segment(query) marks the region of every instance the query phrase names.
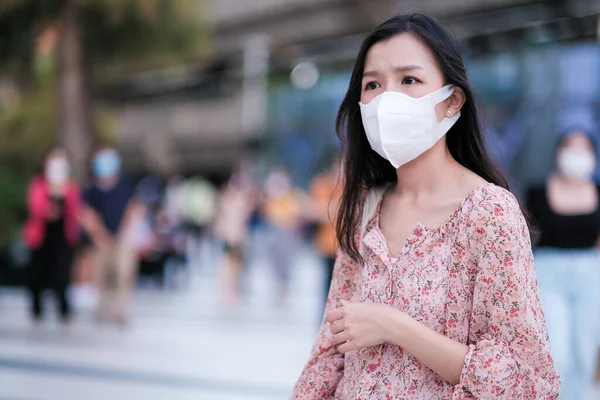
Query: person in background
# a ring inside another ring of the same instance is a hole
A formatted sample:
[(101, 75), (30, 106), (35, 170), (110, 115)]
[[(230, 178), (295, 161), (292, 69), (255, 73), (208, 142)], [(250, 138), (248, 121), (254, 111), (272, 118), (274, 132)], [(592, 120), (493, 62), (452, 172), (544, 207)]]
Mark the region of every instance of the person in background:
[(313, 220), (317, 221), (317, 231), (314, 241), (315, 247), (324, 260), (325, 268), (323, 291), (323, 305), (325, 304), (329, 291), (336, 257), (338, 249), (334, 222), (336, 218), (343, 187), (340, 181), (341, 158), (337, 156), (328, 170), (314, 178), (310, 190), (313, 208), (312, 213)]
[(167, 180), (164, 195), (164, 209), (168, 217), (172, 224), (179, 225), (183, 224), (184, 212), (184, 186), (183, 179), (178, 176), (174, 176)]
[(182, 196), (181, 200), (183, 204), (183, 216), (188, 233), (187, 238), (188, 243), (187, 255), (188, 263), (194, 267), (200, 265), (202, 257), (201, 247), (203, 238), (207, 237), (207, 229), (213, 220), (216, 208), (216, 204), (218, 195), (215, 186), (208, 180), (201, 177), (196, 177), (186, 181), (183, 186)]
[(134, 197), (134, 186), (130, 181), (120, 175), (121, 158), (113, 147), (103, 147), (93, 155), (92, 170), (95, 182), (84, 192), (84, 204), (81, 215), (82, 225), (90, 237), (94, 246), (96, 277), (95, 281), (98, 294), (97, 317), (99, 321), (110, 321), (123, 324), (127, 322), (128, 316), (127, 306), (137, 271), (137, 260), (130, 232), (135, 223), (143, 214), (136, 202), (132, 201)]
[(158, 228), (167, 239), (170, 255), (168, 262), (167, 283), (173, 286), (182, 286), (189, 283), (190, 271), (190, 264), (186, 258), (186, 253), (188, 242), (188, 233), (184, 223), (184, 194), (182, 177), (174, 176), (168, 180), (165, 190), (162, 210), (157, 218)]
[(40, 173), (33, 178), (30, 184), (27, 196), (27, 203), (29, 216), (24, 228), (24, 240), (31, 253), (31, 272), (29, 287), (31, 295), (31, 312), (35, 323), (41, 323), (43, 315), (42, 290), (49, 287), (53, 289), (58, 301), (62, 323), (67, 324), (71, 321), (72, 310), (67, 291), (71, 278), (71, 266), (75, 247), (80, 239), (78, 219), (81, 204), (79, 188), (75, 182), (70, 179), (70, 167), (65, 150), (61, 148), (54, 148), (44, 158)]
[(216, 238), (222, 242), (225, 255), (224, 264), (222, 271), (223, 291), (227, 306), (237, 306), (241, 303), (240, 286), (240, 281), (243, 271), (245, 260), (245, 248), (248, 238), (249, 222), (255, 207), (251, 179), (245, 175), (244, 171), (235, 172), (225, 186), (220, 197), (214, 223), (214, 233)]
[[(597, 356), (600, 310), (600, 259), (598, 255), (598, 241), (600, 233), (600, 187), (591, 180), (597, 164), (598, 136), (591, 119), (582, 118), (581, 114), (573, 112), (568, 120), (563, 122), (562, 132), (555, 153), (555, 170), (543, 185), (531, 188), (527, 194), (527, 203), (538, 224), (539, 231), (534, 255), (537, 267), (542, 303), (546, 314), (546, 318), (552, 353), (562, 382), (561, 399), (570, 400), (581, 400), (592, 383)], [(579, 114), (579, 119), (573, 120)]]
[(131, 238), (135, 252), (139, 262), (138, 270), (138, 274), (148, 276), (154, 278), (160, 287), (164, 287), (165, 281), (165, 268), (164, 237), (157, 229), (157, 216), (162, 207), (163, 193), (163, 188), (162, 181), (156, 176), (148, 175), (140, 180), (136, 186), (134, 206), (136, 218), (129, 231), (129, 237)]
[(269, 244), (268, 248), (278, 285), (277, 304), (282, 306), (286, 302), (289, 290), (289, 284), (292, 264), (295, 259), (300, 242), (299, 238), (304, 206), (302, 193), (293, 187), (292, 178), (286, 169), (282, 167), (276, 167), (269, 172), (265, 180), (263, 207), (263, 215), (269, 226), (266, 238)]

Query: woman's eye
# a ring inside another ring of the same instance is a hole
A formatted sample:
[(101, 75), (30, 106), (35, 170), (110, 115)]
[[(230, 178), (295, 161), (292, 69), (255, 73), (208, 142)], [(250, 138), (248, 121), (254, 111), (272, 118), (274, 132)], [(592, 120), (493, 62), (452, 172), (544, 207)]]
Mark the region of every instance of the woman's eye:
[(405, 77), (402, 82), (402, 84), (411, 85), (413, 85), (419, 82), (416, 78), (410, 77)]
[(365, 90), (375, 90), (379, 88), (380, 87), (378, 83), (373, 81), (369, 82), (365, 85)]

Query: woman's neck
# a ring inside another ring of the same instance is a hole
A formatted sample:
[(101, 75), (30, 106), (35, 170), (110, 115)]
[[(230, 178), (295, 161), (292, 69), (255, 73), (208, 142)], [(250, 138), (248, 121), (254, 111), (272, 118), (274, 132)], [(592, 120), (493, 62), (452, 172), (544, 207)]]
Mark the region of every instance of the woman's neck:
[(440, 141), (439, 143), (416, 159), (398, 168), (397, 173), (398, 184), (395, 190), (400, 194), (412, 197), (417, 197), (423, 193), (434, 193), (448, 185), (452, 185), (458, 176), (464, 172), (464, 168), (451, 155), (446, 146), (445, 142)]
[(116, 176), (98, 178), (97, 183), (97, 185), (100, 189), (105, 191), (110, 190), (116, 186), (118, 184), (119, 180), (119, 175), (114, 175)]
[(65, 194), (67, 185), (67, 181), (63, 183), (48, 183), (49, 193), (54, 196), (61, 196)]

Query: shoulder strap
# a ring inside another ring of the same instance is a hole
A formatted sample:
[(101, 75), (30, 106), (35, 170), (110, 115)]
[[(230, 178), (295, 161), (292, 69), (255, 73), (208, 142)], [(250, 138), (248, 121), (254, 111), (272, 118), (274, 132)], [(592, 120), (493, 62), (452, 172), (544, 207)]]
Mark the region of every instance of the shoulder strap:
[(363, 249), (363, 238), (366, 232), (365, 231), (368, 223), (374, 215), (378, 205), (382, 198), (384, 193), (387, 188), (387, 185), (371, 189), (368, 192), (363, 206), (362, 213), (362, 219), (360, 229), (360, 234), (359, 251), (362, 255)]

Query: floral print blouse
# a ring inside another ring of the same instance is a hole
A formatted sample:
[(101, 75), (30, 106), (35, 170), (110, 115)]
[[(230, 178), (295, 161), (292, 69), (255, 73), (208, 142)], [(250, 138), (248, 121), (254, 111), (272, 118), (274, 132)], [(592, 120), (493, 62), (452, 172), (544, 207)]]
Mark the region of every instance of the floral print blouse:
[(391, 256), (379, 225), (380, 203), (362, 238), (364, 263), (363, 268), (342, 253), (338, 255), (326, 310), (338, 309), (341, 300), (385, 303), (408, 314), (431, 329), (469, 346), (459, 384), (452, 386), (401, 348), (388, 343), (343, 354), (336, 351), (328, 322), (324, 322), (312, 351), (311, 357), (294, 389), (292, 399), (299, 400), (317, 399), (372, 400), (408, 399), (412, 400), (453, 399), (557, 399), (560, 385), (550, 352), (527, 226), (516, 200), (509, 191), (488, 183), (470, 193), (451, 217), (435, 231), (419, 224), (406, 241), (397, 259)]

